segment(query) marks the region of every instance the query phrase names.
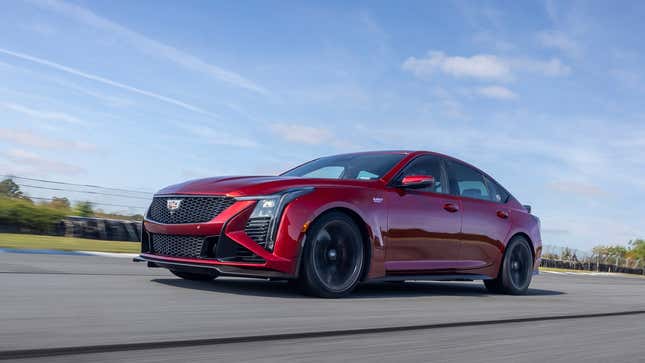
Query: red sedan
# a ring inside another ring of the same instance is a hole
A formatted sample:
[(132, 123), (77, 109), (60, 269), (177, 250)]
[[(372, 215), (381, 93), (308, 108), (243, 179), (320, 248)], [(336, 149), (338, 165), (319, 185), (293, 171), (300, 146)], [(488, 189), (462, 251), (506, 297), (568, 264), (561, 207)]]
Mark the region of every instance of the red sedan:
[(150, 267), (165, 267), (179, 277), (192, 280), (211, 280), (219, 276), (240, 276), (290, 280), (308, 294), (324, 297), (339, 297), (348, 294), (362, 281), (445, 280), (483, 280), (489, 291), (513, 294), (525, 293), (538, 267), (541, 253), (540, 221), (490, 176), (469, 164), (448, 156), (424, 151), (385, 151), (347, 154), (320, 158), (301, 165), (278, 176), (219, 177), (195, 180), (167, 187), (157, 193), (145, 217), (140, 258), (147, 261)]

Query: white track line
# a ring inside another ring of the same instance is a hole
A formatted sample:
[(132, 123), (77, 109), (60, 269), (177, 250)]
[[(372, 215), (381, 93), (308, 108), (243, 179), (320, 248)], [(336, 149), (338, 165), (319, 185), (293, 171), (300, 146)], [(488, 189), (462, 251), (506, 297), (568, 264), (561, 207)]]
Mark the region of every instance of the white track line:
[(90, 255), (105, 257), (127, 258), (133, 258), (139, 255), (140, 254), (128, 253), (116, 253), (106, 252), (86, 251), (77, 251), (79, 252)]

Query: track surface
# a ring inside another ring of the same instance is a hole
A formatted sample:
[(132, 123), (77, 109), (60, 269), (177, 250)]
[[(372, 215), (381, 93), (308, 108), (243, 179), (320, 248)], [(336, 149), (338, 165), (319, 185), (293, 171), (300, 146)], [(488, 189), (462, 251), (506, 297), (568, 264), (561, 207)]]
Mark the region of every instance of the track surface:
[[(305, 361), (373, 360), (408, 361), (593, 361), (645, 361), (645, 314), (593, 317), (598, 314), (645, 311), (645, 279), (600, 276), (544, 275), (536, 277), (527, 296), (501, 296), (488, 294), (481, 283), (434, 283), (422, 282), (365, 285), (347, 299), (327, 300), (303, 297), (284, 283), (242, 279), (219, 279), (211, 283), (198, 283), (180, 280), (163, 270), (146, 268), (127, 259), (77, 256), (24, 255), (6, 253), (0, 256), (0, 358), (6, 357), (9, 351), (32, 350), (37, 361), (211, 361), (215, 359), (234, 361), (300, 360)], [(39, 357), (38, 349), (51, 348), (101, 346), (112, 346), (101, 353)], [(280, 334), (313, 334), (324, 331), (326, 336), (241, 343), (226, 341), (230, 337), (273, 336)], [(165, 349), (130, 349), (134, 343), (153, 348), (166, 340), (187, 346)], [(340, 335), (343, 330), (372, 329), (362, 334)], [(541, 319), (574, 315), (591, 315), (575, 319), (555, 320)], [(417, 325), (428, 325), (429, 329), (405, 330)], [(379, 329), (395, 327), (400, 330), (378, 333)]]

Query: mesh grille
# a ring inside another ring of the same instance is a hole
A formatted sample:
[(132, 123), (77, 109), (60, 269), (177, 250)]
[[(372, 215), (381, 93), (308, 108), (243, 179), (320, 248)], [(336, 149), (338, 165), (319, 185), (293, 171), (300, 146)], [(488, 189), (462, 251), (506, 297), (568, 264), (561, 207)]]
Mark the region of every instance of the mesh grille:
[(195, 258), (200, 257), (203, 243), (205, 239), (204, 237), (174, 235), (156, 234), (150, 234), (151, 239), (152, 251), (153, 253), (167, 256), (186, 257), (191, 257)]
[(249, 219), (245, 227), (245, 233), (259, 245), (264, 246), (266, 243), (270, 220), (270, 217), (261, 217), (257, 218), (253, 218)]
[[(234, 198), (222, 196), (206, 197), (163, 196), (165, 197), (154, 197), (147, 216), (148, 219), (157, 222), (167, 224), (201, 223), (210, 221), (235, 202)], [(168, 208), (168, 200), (175, 200), (180, 201), (177, 209), (171, 212)]]
[(251, 251), (240, 245), (239, 246), (238, 244), (236, 253), (235, 258), (243, 262), (256, 263), (261, 263), (265, 262), (265, 260)]

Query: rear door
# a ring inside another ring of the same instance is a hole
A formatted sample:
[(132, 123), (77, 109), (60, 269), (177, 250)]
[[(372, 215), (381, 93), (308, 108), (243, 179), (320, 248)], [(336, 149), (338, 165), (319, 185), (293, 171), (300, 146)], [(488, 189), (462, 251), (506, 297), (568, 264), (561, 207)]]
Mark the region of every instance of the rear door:
[(446, 160), (446, 167), (448, 175), (450, 193), (460, 199), (462, 210), (462, 225), (460, 257), (464, 269), (484, 268), (500, 261), (503, 242), (511, 227), (508, 209), (499, 193), (491, 182), (479, 171), (465, 164), (452, 160)]
[(412, 160), (394, 180), (394, 184), (400, 182), (405, 176), (414, 175), (425, 175), (434, 177), (435, 185), (422, 189), (405, 189), (390, 187), (388, 195), (388, 224), (386, 252), (386, 270), (391, 271), (397, 271), (409, 273), (421, 273), (434, 270), (451, 270), (459, 267), (459, 234), (461, 227), (461, 217), (459, 199), (447, 194), (446, 178), (441, 159), (433, 155), (423, 155)]

